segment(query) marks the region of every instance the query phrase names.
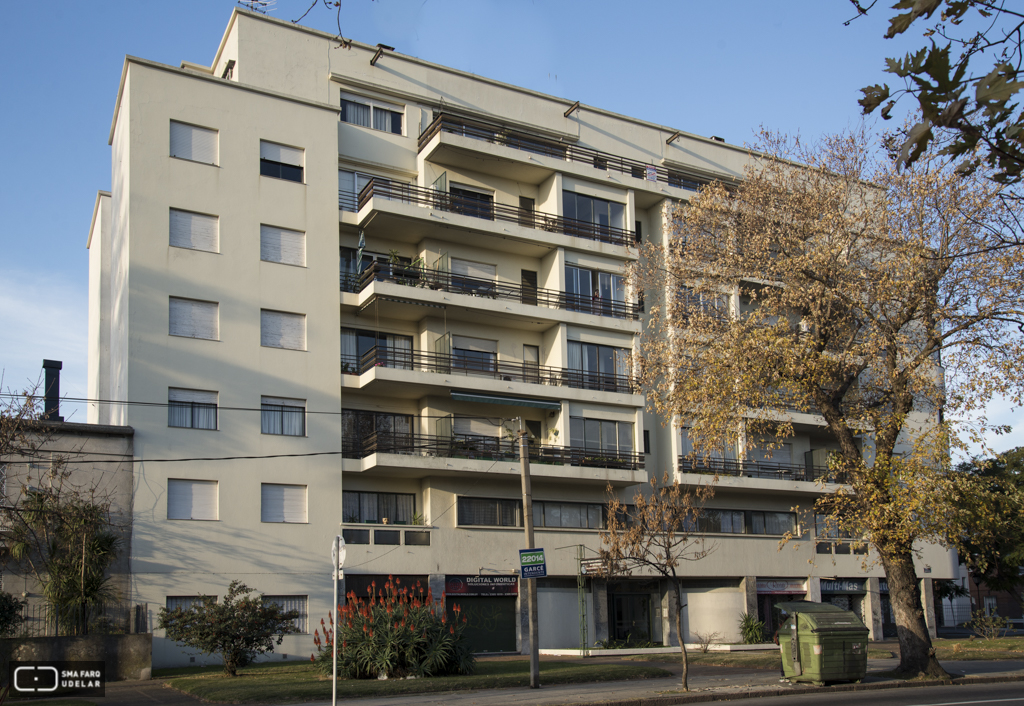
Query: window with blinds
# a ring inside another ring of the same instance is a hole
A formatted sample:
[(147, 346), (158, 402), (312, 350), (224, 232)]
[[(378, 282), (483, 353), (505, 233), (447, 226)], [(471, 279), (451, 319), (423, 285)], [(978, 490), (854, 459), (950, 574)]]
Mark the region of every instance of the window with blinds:
[(218, 393), (214, 391), (206, 391), (175, 388), (168, 388), (168, 426), (172, 427), (214, 430), (218, 429)]
[(534, 518), (534, 524), (538, 527), (554, 527), (600, 529), (605, 529), (605, 506), (601, 504), (546, 501), (536, 501), (532, 503)]
[(341, 104), (340, 121), (398, 135), (403, 135), (403, 107), (375, 99), (343, 93), (341, 97)]
[(263, 483), (261, 487), (261, 522), (268, 523), (307, 523), (307, 486)]
[(367, 523), (412, 524), (415, 513), (415, 494), (350, 491), (343, 491), (343, 521), (349, 523)]
[(466, 371), (470, 374), (483, 374), (490, 377), (496, 373), (497, 353), (497, 341), (461, 336), (452, 336), (452, 367), (457, 370)]
[(166, 596), (166, 610), (171, 611), (181, 608), (185, 610), (202, 606), (205, 599), (211, 599), (215, 604), (217, 601), (217, 596), (188, 595), (190, 596)]
[(269, 310), (261, 310), (261, 346), (296, 350), (306, 350), (306, 318), (304, 314), (300, 314)]
[(453, 430), (456, 435), (464, 435), (497, 438), (501, 436), (501, 426), (488, 418), (454, 416), (453, 421)]
[(169, 244), (173, 247), (183, 248), (216, 253), (219, 252), (219, 217), (172, 208), (169, 212)]
[(170, 120), (170, 156), (176, 158), (216, 165), (218, 161), (218, 131), (181, 122)]
[(306, 236), (304, 232), (260, 224), (260, 252), (261, 260), (271, 262), (304, 267), (306, 263)]
[(261, 430), (262, 434), (301, 436), (305, 436), (305, 400), (282, 398), (263, 396), (261, 400)]
[(219, 519), (218, 481), (175, 479), (168, 479), (167, 494), (168, 501), (167, 510), (167, 519), (172, 520), (197, 520), (214, 521)]
[(308, 633), (308, 597), (304, 595), (263, 595), (262, 600), (264, 605), (277, 605), (285, 612), (295, 611), (299, 615), (291, 621), (296, 633), (303, 634)]
[(458, 508), (458, 525), (501, 526), (518, 527), (523, 525), (521, 519), (522, 511), (521, 500), (463, 497), (459, 497), (457, 502)]
[(219, 340), (219, 320), (218, 303), (175, 297), (169, 297), (169, 335), (212, 340)]
[(495, 293), (496, 271), (495, 265), (474, 262), (452, 258), (450, 263), (451, 271), (451, 284), (453, 291), (466, 293), (478, 296), (491, 296)]
[(302, 183), (304, 166), (304, 150), (267, 141), (260, 140), (260, 175), (267, 176)]
[(687, 530), (705, 533), (772, 535), (779, 536), (789, 533), (798, 534), (796, 513), (784, 512), (716, 509), (705, 509), (701, 511), (695, 522), (691, 517), (687, 519)]

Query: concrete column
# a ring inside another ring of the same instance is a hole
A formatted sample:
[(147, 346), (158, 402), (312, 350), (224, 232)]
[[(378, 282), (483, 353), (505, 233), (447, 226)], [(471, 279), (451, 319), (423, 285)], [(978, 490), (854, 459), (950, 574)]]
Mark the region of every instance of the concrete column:
[(745, 595), (744, 605), (746, 613), (756, 616), (758, 615), (757, 586), (757, 578), (752, 576), (746, 576), (741, 581), (740, 589)]
[(879, 579), (874, 577), (866, 579), (866, 592), (864, 596), (863, 603), (864, 621), (869, 630), (869, 640), (883, 640), (882, 614), (881, 607), (881, 596), (879, 590)]
[(428, 587), (435, 601), (440, 601), (445, 589), (446, 576), (443, 574), (430, 574), (428, 577)]
[(609, 623), (609, 612), (607, 588), (607, 579), (595, 578), (591, 583), (593, 598), (594, 628), (595, 633), (591, 641), (593, 643), (599, 640), (608, 640), (610, 636)]
[(806, 600), (817, 602), (821, 602), (822, 598), (820, 582), (820, 577), (808, 577), (806, 595)]
[(519, 591), (517, 597), (517, 606), (520, 618), (516, 625), (516, 638), (517, 650), (522, 654), (530, 655), (529, 632), (529, 617), (528, 600), (526, 594), (527, 587), (526, 582), (520, 578), (519, 587)]
[(920, 579), (920, 593), (924, 617), (931, 639), (937, 639), (937, 625), (934, 607), (933, 584), (933, 579), (930, 578)]

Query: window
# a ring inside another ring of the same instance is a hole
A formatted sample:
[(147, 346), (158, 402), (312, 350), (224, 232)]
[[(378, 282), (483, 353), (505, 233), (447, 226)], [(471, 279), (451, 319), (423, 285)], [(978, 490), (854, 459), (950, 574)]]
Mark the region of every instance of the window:
[(216, 165), (218, 160), (218, 131), (171, 120), (170, 125), (170, 156), (212, 165)]
[(580, 229), (582, 235), (592, 234), (596, 232), (607, 232), (609, 228), (622, 229), (624, 222), (624, 204), (610, 201), (569, 191), (563, 191), (563, 214), (566, 219), (571, 219), (578, 222), (574, 227)]
[(303, 177), (304, 150), (275, 143), (261, 140), (260, 145), (260, 175), (267, 176), (302, 183)]
[(796, 513), (785, 512), (729, 510), (719, 509), (703, 509), (695, 524), (689, 521), (689, 530), (710, 533), (768, 535), (780, 536), (789, 533), (797, 534)]
[(404, 531), (404, 544), (407, 546), (430, 546), (430, 531)]
[(415, 448), (412, 427), (413, 416), (409, 415), (359, 410), (342, 410), (342, 423), (343, 454), (349, 457), (360, 458), (373, 452), (398, 453), (411, 453)]
[(452, 211), (474, 217), (490, 220), (494, 220), (494, 201), (493, 194), (475, 189), (451, 185), (449, 189)]
[(488, 340), (461, 336), (452, 336), (452, 369), (465, 371), (469, 374), (482, 374), (489, 377), (493, 377), (497, 369), (497, 342)]
[(551, 527), (605, 529), (605, 506), (601, 504), (545, 501), (533, 501), (534, 524), (538, 527)]
[(285, 612), (296, 611), (299, 615), (291, 622), (297, 633), (304, 634), (308, 633), (308, 597), (303, 595), (263, 595), (262, 600), (264, 605), (277, 605)]
[(576, 417), (570, 417), (570, 442), (572, 447), (593, 451), (600, 451), (615, 455), (631, 455), (633, 451), (633, 423)]
[(214, 391), (205, 391), (174, 388), (168, 388), (168, 426), (172, 427), (214, 430), (218, 429), (218, 393)]
[(451, 281), (452, 291), (465, 293), (480, 296), (494, 296), (495, 292), (496, 269), (495, 265), (474, 262), (451, 258)]
[(377, 100), (343, 93), (341, 97), (341, 121), (381, 131), (399, 135), (403, 135), (403, 114), (402, 107)]
[(629, 392), (629, 368), (631, 352), (627, 349), (572, 341), (568, 341), (568, 352), (569, 383), (571, 387), (616, 392)]
[(193, 520), (214, 521), (219, 519), (218, 498), (218, 481), (175, 479), (168, 479), (168, 492), (167, 519), (172, 520)]
[(212, 340), (219, 340), (219, 320), (218, 303), (174, 297), (169, 297), (169, 335)]
[(307, 523), (307, 486), (263, 483), (261, 487), (261, 522), (268, 523)]
[(415, 511), (415, 494), (409, 494), (354, 491), (343, 491), (343, 523), (412, 524)]
[(367, 184), (372, 180), (377, 184), (388, 183), (389, 180), (357, 172), (345, 170), (339, 170), (338, 174), (339, 184), (339, 206), (341, 210), (354, 212), (358, 210), (358, 197)]
[(378, 365), (391, 368), (411, 370), (413, 360), (412, 337), (407, 335), (387, 334), (363, 330), (341, 329), (341, 360), (343, 373), (358, 374)]
[(304, 314), (299, 314), (268, 310), (261, 310), (261, 346), (303, 351), (306, 350), (306, 318)]
[(681, 173), (670, 171), (668, 173), (668, 181), (669, 185), (693, 191), (699, 190), (701, 183)]
[(261, 224), (260, 229), (260, 258), (264, 261), (305, 267), (306, 263), (306, 237), (304, 232), (292, 230)]
[(343, 529), (342, 532), (346, 544), (363, 544), (365, 545), (370, 543), (370, 530), (366, 529)]
[(650, 439), (650, 434), (649, 430), (643, 430), (643, 453), (648, 456), (651, 452)]
[(191, 595), (189, 596), (166, 596), (166, 610), (171, 611), (177, 609), (188, 609), (201, 607), (204, 603), (204, 599), (211, 599), (216, 602), (217, 596), (207, 596)]
[(305, 436), (305, 401), (301, 400), (263, 396), (261, 400), (261, 431), (265, 434), (297, 436)]
[(520, 500), (461, 497), (457, 500), (458, 510), (458, 525), (502, 526), (517, 527), (522, 526), (522, 508)]
[(217, 216), (203, 214), (171, 208), (169, 212), (169, 242), (170, 246), (216, 253), (219, 252), (219, 220)]
[(566, 264), (565, 274), (566, 284), (566, 305), (569, 310), (581, 311), (606, 316), (621, 318), (625, 317), (627, 310), (625, 303), (625, 279), (622, 275), (606, 272), (593, 271)]
[(400, 545), (401, 536), (401, 532), (397, 530), (386, 530), (376, 529), (374, 532), (374, 544), (379, 545)]

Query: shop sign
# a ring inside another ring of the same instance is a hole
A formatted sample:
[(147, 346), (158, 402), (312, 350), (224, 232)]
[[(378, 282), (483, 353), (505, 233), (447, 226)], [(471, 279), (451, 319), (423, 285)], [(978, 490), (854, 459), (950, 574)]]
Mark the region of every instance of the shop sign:
[(820, 589), (822, 594), (840, 594), (861, 593), (865, 593), (865, 583), (863, 579), (820, 579)]
[(806, 582), (802, 580), (772, 579), (757, 581), (757, 592), (761, 594), (806, 594)]
[(520, 557), (521, 573), (522, 578), (527, 579), (542, 578), (546, 577), (546, 562), (543, 548), (539, 549), (523, 549), (519, 550)]
[(464, 596), (503, 595), (518, 595), (518, 577), (507, 575), (479, 576), (474, 575), (446, 575), (445, 590), (447, 596)]

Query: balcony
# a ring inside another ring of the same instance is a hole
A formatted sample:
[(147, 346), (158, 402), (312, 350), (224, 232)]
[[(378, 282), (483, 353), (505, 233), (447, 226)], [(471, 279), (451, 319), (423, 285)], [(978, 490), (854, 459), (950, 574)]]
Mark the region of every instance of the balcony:
[(463, 198), (441, 191), (382, 180), (372, 179), (355, 198), (355, 209), (351, 192), (339, 191), (339, 209), (360, 211), (373, 199), (377, 198), (490, 221), (500, 221), (510, 223), (526, 228), (561, 234), (613, 245), (628, 246), (635, 243), (635, 231), (611, 226), (606, 226), (576, 219), (566, 218), (518, 207)]
[(435, 136), (441, 133), (457, 135), (549, 158), (586, 165), (602, 171), (612, 171), (650, 182), (656, 182), (691, 191), (695, 191), (708, 182), (707, 178), (588, 148), (567, 144), (507, 127), (499, 124), (467, 119), (442, 113), (421, 134), (418, 141), (418, 149), (421, 153)]
[(690, 473), (787, 481), (816, 482), (825, 478), (829, 482), (840, 483), (844, 482), (842, 474), (837, 475), (830, 473), (827, 467), (816, 466), (809, 468), (804, 465), (776, 463), (761, 461), (742, 461), (731, 459), (711, 458), (694, 460), (687, 456), (679, 456), (678, 461), (679, 473)]
[(514, 382), (522, 382), (553, 386), (627, 394), (637, 392), (635, 378), (611, 374), (496, 360), (491, 361), (469, 360), (450, 355), (411, 350), (389, 349), (375, 345), (358, 359), (342, 360), (342, 374), (358, 375), (379, 367), (451, 375), (460, 375)]
[[(343, 445), (343, 458), (363, 459), (373, 454), (393, 454), (411, 456), (517, 462), (519, 458), (519, 446), (518, 441), (471, 435), (444, 436), (406, 433), (389, 433), (377, 432), (356, 440), (344, 440)], [(641, 454), (604, 450), (532, 444), (528, 447), (530, 462), (534, 464), (586, 467), (638, 471), (644, 469), (644, 460)]]
[(433, 270), (422, 266), (382, 263), (376, 262), (358, 275), (341, 273), (340, 286), (342, 292), (360, 293), (375, 281), (390, 281), (401, 285), (518, 303), (630, 320), (639, 320), (640, 305), (534, 287), (527, 287)]

